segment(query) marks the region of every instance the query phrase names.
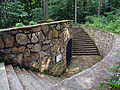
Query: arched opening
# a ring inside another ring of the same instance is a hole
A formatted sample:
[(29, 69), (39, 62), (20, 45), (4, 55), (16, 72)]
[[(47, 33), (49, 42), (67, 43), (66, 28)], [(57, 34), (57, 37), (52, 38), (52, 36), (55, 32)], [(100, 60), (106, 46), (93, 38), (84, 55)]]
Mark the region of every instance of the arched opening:
[(72, 57), (72, 39), (70, 39), (67, 45), (66, 50), (66, 66), (68, 67), (70, 64)]

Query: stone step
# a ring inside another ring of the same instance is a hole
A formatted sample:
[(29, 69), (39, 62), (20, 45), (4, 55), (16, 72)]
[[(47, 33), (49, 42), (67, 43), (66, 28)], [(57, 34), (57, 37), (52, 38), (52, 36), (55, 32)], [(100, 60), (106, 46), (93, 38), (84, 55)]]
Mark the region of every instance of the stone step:
[(28, 72), (27, 72), (24, 68), (20, 70), (22, 71), (24, 75), (27, 79), (33, 86), (35, 89), (36, 90), (43, 90), (43, 89), (40, 85)]
[(98, 48), (96, 47), (72, 47), (72, 49), (89, 49), (87, 50), (91, 49), (89, 50), (93, 49), (96, 50)]
[(54, 77), (49, 75), (41, 74), (36, 72), (34, 73), (29, 70), (28, 72), (35, 78), (35, 81), (36, 79), (39, 83), (41, 85), (45, 88), (49, 88), (50, 86), (60, 82), (62, 79)]
[(73, 33), (74, 37), (76, 35), (77, 36), (78, 35), (82, 35), (83, 34), (87, 35), (87, 33), (86, 32), (76, 31), (74, 32)]
[(49, 87), (53, 85), (53, 83), (52, 82), (47, 79), (49, 78), (46, 78), (46, 75), (38, 73), (35, 73), (41, 80), (49, 86)]
[(91, 41), (91, 42), (93, 41), (89, 38), (76, 38), (72, 39), (72, 43), (74, 41)]
[(89, 37), (86, 33), (82, 33), (80, 34), (76, 34), (74, 35), (73, 33), (73, 38), (78, 37)]
[(74, 24), (73, 29), (79, 29), (79, 26), (75, 26)]
[(10, 90), (24, 90), (15, 72), (12, 66), (13, 65), (7, 65), (6, 68), (7, 75), (10, 87)]
[(0, 63), (0, 90), (10, 90), (8, 81), (6, 71), (4, 64), (5, 63)]
[[(29, 77), (26, 76), (20, 69), (21, 68), (15, 67), (14, 69), (22, 85), (24, 89), (25, 90), (36, 90), (36, 88), (33, 86), (35, 86), (32, 81), (29, 81)], [(38, 90), (39, 89), (37, 89), (37, 90)]]
[(40, 84), (42, 88), (47, 89), (45, 88), (49, 88), (49, 85), (48, 85), (43, 81), (34, 73), (32, 71), (28, 70), (28, 71), (35, 80)]
[(97, 53), (99, 51), (97, 50), (90, 50), (88, 51), (89, 50), (85, 51), (79, 50), (81, 51), (74, 50), (76, 51), (72, 51), (72, 53)]
[(81, 41), (79, 42), (75, 41), (71, 44), (95, 44), (92, 42), (87, 42)]
[(89, 41), (90, 37), (83, 37), (77, 36), (79, 37), (75, 37), (74, 36), (73, 41), (76, 40), (81, 40), (84, 39), (82, 40), (88, 39)]
[(72, 45), (79, 45), (77, 46), (82, 45), (94, 45), (95, 47), (95, 44), (94, 43), (84, 42), (72, 42)]
[(83, 35), (87, 35), (87, 33), (83, 32), (73, 32), (73, 36)]
[(95, 50), (99, 50), (96, 48), (83, 48), (75, 47), (71, 49), (74, 51), (84, 51)]
[(83, 43), (93, 43), (94, 45), (94, 42), (83, 40), (75, 40), (71, 42), (73, 43), (71, 44), (77, 44), (78, 43), (82, 44)]
[(73, 35), (72, 39), (76, 39), (77, 37), (77, 39), (86, 38), (91, 38), (89, 36), (85, 35), (81, 35), (77, 36), (78, 35), (74, 36)]
[(87, 33), (83, 32), (73, 32), (73, 36), (83, 35), (87, 35)]
[(53, 85), (57, 83), (61, 81), (54, 78), (54, 77), (49, 75), (45, 75), (49, 82), (50, 81), (52, 84)]
[(72, 53), (73, 56), (85, 55), (99, 55), (99, 53)]
[(72, 44), (72, 47), (97, 47), (93, 44)]
[(83, 29), (79, 28), (73, 28), (73, 31), (78, 31), (85, 32)]

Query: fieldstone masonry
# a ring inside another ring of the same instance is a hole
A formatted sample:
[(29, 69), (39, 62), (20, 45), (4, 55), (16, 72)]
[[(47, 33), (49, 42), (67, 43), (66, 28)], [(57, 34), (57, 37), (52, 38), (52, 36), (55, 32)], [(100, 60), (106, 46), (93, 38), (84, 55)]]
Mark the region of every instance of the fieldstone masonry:
[[(70, 38), (72, 38), (72, 22), (67, 20), (63, 20), (65, 21), (60, 21), (48, 23), (41, 24), (29, 26), (22, 27), (16, 28), (4, 29), (0, 30), (0, 54), (6, 63), (10, 62), (11, 63), (14, 65), (19, 65), (19, 66), (28, 68), (33, 67), (40, 70), (41, 72), (45, 72), (46, 71), (54, 75), (61, 75), (64, 70), (66, 66), (66, 46)], [(57, 54), (62, 53), (63, 57), (63, 61), (62, 59), (59, 63), (56, 63), (55, 58)]]
[(107, 79), (112, 78), (113, 74), (113, 73), (110, 72), (110, 69), (113, 68), (114, 65), (120, 63), (120, 36), (119, 36), (116, 34), (111, 33), (106, 31), (94, 29), (95, 28), (87, 28), (84, 26), (81, 27), (85, 30), (85, 32), (89, 34), (92, 40), (94, 40), (95, 43), (100, 51), (101, 55), (104, 57), (103, 60), (97, 63), (90, 68), (83, 71), (77, 74), (76, 74), (73, 76), (64, 80), (48, 89), (46, 90), (57, 90), (55, 89), (60, 90), (100, 90), (96, 87), (102, 82), (103, 82), (104, 79)]

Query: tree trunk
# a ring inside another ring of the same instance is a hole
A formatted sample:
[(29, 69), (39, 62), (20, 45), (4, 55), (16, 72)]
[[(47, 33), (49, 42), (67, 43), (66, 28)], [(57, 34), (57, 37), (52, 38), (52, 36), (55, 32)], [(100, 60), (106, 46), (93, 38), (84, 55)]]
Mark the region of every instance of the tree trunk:
[(74, 0), (74, 13), (75, 25), (77, 22), (77, 0)]
[(0, 29), (2, 26), (2, 6), (1, 8), (2, 4), (2, 1), (0, 1)]
[(48, 0), (44, 0), (44, 20), (48, 20)]
[(111, 1), (112, 0), (108, 0), (108, 3), (109, 7), (108, 11), (110, 11), (111, 7), (110, 9)]
[(24, 1), (25, 5), (25, 9), (27, 9), (27, 0)]
[(98, 18), (100, 16), (101, 6), (101, 0), (99, 0), (99, 4), (98, 13)]
[(84, 0), (84, 10), (86, 10), (87, 2), (88, 1)]
[(30, 1), (30, 10), (31, 8), (32, 4), (31, 6), (31, 0)]
[(8, 1), (4, 0), (5, 4), (4, 9), (5, 11), (4, 16), (5, 22), (5, 26), (6, 28), (7, 18), (7, 7), (6, 6), (7, 2)]
[(108, 4), (110, 5), (111, 1), (112, 0), (108, 0)]

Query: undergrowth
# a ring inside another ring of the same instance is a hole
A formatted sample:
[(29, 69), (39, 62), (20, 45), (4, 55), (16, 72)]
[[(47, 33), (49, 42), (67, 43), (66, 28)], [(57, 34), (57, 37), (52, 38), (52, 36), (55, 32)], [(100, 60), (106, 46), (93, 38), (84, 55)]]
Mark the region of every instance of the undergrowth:
[(110, 70), (111, 73), (112, 71), (113, 75), (111, 79), (107, 79), (103, 81), (103, 84), (102, 82), (98, 88), (102, 90), (120, 90), (120, 64), (115, 64), (117, 65), (113, 65), (115, 66), (111, 69)]

